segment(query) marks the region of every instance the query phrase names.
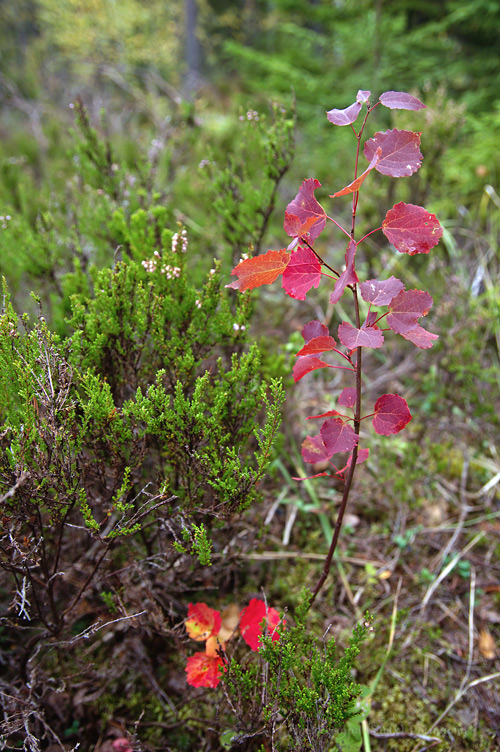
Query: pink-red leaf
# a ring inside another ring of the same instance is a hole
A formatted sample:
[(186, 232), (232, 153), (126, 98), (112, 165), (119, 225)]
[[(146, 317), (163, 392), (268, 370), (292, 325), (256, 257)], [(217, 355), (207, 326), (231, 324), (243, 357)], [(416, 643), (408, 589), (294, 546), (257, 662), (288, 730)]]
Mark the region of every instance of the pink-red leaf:
[(336, 342), (334, 338), (329, 335), (322, 335), (312, 339), (295, 355), (300, 356), (319, 354), (324, 352), (333, 350), (336, 346)]
[(389, 314), (387, 318), (387, 323), (390, 328), (397, 333), (402, 334), (409, 332), (417, 327), (418, 323), (418, 318), (426, 315), (432, 306), (433, 300), (431, 296), (428, 292), (417, 290), (412, 290), (408, 291), (402, 291), (393, 299), (389, 305)]
[[(358, 451), (357, 460), (356, 464), (361, 464), (367, 460), (369, 455), (369, 449), (359, 449)], [(336, 475), (344, 476), (346, 470), (351, 466), (352, 462), (352, 452), (348, 458), (345, 466), (341, 469), (337, 471)]]
[(221, 678), (221, 667), (225, 672), (226, 668), (224, 662), (221, 657), (215, 657), (209, 656), (204, 653), (197, 653), (189, 657), (186, 665), (187, 683), (194, 687), (207, 687), (214, 688), (218, 686)]
[(400, 202), (388, 211), (382, 225), (382, 231), (388, 239), (396, 248), (400, 252), (412, 255), (429, 252), (439, 241), (443, 234), (443, 230), (436, 216), (420, 206)]
[(354, 123), (357, 118), (362, 107), (362, 101), (357, 101), (344, 109), (333, 109), (327, 112), (327, 119), (332, 123), (339, 126), (345, 126)]
[(331, 365), (311, 355), (306, 355), (298, 358), (293, 368), (293, 374), (294, 382), (296, 383), (306, 375), (314, 370), (315, 370), (327, 367), (331, 369)]
[(314, 216), (309, 217), (305, 222), (301, 222), (299, 218), (295, 215), (285, 212), (284, 228), (286, 233), (294, 238), (287, 248), (288, 251), (293, 250), (299, 242), (300, 238), (309, 234), (309, 230), (316, 223), (316, 217)]
[(356, 387), (348, 387), (344, 388), (338, 398), (337, 403), (338, 405), (345, 406), (351, 408), (355, 406), (356, 402)]
[(301, 450), (303, 459), (307, 462), (313, 464), (329, 460), (332, 455), (328, 451), (322, 438), (319, 434), (314, 436), (308, 436), (303, 441)]
[(277, 251), (271, 250), (264, 254), (259, 255), (250, 259), (243, 260), (232, 270), (231, 274), (235, 275), (239, 278), (226, 286), (227, 287), (237, 289), (241, 292), (258, 287), (264, 284), (270, 284), (274, 282), (281, 273), (283, 273), (290, 259), (290, 255), (284, 249)]
[(336, 453), (347, 451), (351, 451), (357, 443), (359, 438), (355, 433), (352, 427), (340, 418), (333, 418), (325, 421), (320, 430), (320, 435), (330, 456)]
[(367, 302), (377, 306), (388, 305), (391, 301), (400, 291), (404, 289), (404, 284), (398, 279), (392, 276), (386, 280), (381, 281), (373, 279), (360, 283), (360, 290), (362, 298)]
[(392, 394), (385, 394), (379, 398), (375, 404), (375, 414), (372, 421), (374, 429), (378, 435), (388, 435), (397, 433), (403, 429), (410, 421), (412, 417), (407, 404), (405, 400), (398, 395)]
[(393, 177), (399, 177), (410, 176), (419, 169), (423, 158), (419, 148), (420, 142), (420, 133), (396, 129), (377, 133), (364, 144), (364, 155), (371, 162), (375, 155), (378, 148), (382, 150), (381, 156), (375, 168), (379, 173)]
[[(295, 198), (290, 202), (286, 208), (286, 213), (291, 214), (296, 216), (301, 224), (303, 224), (313, 217), (315, 221), (308, 227), (309, 237), (312, 243), (316, 239), (323, 230), (326, 223), (326, 213), (314, 196), (314, 189), (321, 187), (321, 183), (316, 179), (310, 178), (303, 181), (299, 190)], [(290, 233), (287, 229), (287, 220), (285, 219), (284, 227), (286, 232), (295, 236), (295, 224)]]
[(346, 286), (350, 284), (354, 284), (359, 281), (355, 269), (355, 257), (357, 245), (352, 239), (349, 243), (345, 256), (346, 268), (342, 273), (335, 283), (333, 292), (331, 293), (330, 302), (333, 304), (337, 303), (342, 295)]
[(382, 346), (384, 339), (382, 332), (378, 329), (372, 327), (366, 328), (355, 328), (349, 322), (344, 322), (339, 325), (338, 331), (338, 335), (341, 343), (352, 350), (358, 347), (364, 347), (376, 349)]
[(320, 336), (329, 336), (329, 331), (327, 326), (323, 324), (318, 320), (312, 320), (304, 325), (302, 331), (302, 335), (306, 343), (310, 342), (314, 338)]
[(309, 416), (305, 419), (316, 419), (330, 417), (334, 416), (341, 415), (341, 413), (335, 409), (331, 409), (321, 414)]
[(414, 111), (426, 108), (426, 106), (415, 97), (405, 92), (387, 91), (380, 95), (379, 100), (381, 104), (390, 109), (395, 109), (412, 110)]
[(358, 90), (357, 94), (356, 99), (357, 102), (363, 104), (367, 102), (368, 102), (371, 92), (366, 90)]
[(357, 192), (367, 176), (377, 165), (381, 157), (382, 150), (379, 146), (376, 151), (367, 169), (358, 177), (346, 187), (330, 196), (333, 198)]
[(282, 287), (289, 296), (295, 299), (301, 300), (305, 300), (306, 294), (311, 288), (318, 288), (321, 277), (321, 265), (316, 256), (310, 248), (306, 247), (300, 247), (297, 251), (293, 252), (289, 261), (283, 273), (283, 278)]
[(403, 337), (408, 340), (421, 349), (428, 349), (432, 347), (434, 340), (438, 339), (438, 335), (429, 332), (419, 325), (416, 326), (416, 327), (408, 332), (402, 333)]
[[(255, 598), (250, 600), (249, 605), (241, 612), (240, 626), (240, 630), (243, 640), (248, 644), (251, 649), (255, 651), (259, 650), (262, 634), (262, 623), (265, 621), (266, 630), (272, 635), (272, 641), (279, 641), (279, 633), (275, 630), (280, 622), (280, 616), (276, 609), (267, 607), (264, 601)], [(281, 623), (285, 624), (285, 620)]]

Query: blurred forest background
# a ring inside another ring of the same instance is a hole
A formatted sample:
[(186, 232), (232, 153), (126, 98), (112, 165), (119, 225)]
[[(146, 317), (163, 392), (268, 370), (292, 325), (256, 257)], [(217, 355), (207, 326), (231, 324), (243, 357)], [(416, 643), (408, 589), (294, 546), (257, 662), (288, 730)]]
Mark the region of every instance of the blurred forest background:
[[(198, 287), (218, 258), (224, 285), (242, 253), (284, 246), (283, 212), (304, 178), (316, 177), (323, 185), (316, 198), (328, 207), (328, 195), (351, 181), (354, 149), (351, 130), (332, 127), (324, 112), (352, 104), (359, 88), (373, 91), (373, 100), (386, 90), (410, 91), (428, 106), (422, 112), (375, 111), (367, 134), (393, 127), (422, 131), (423, 168), (409, 180), (370, 179), (362, 189), (359, 212), (359, 235), (377, 225), (395, 201), (411, 201), (436, 214), (444, 229), (443, 241), (427, 257), (397, 258), (378, 234), (369, 238), (359, 270), (364, 274), (394, 273), (410, 286), (429, 290), (435, 300), (427, 326), (441, 337), (431, 350), (417, 350), (401, 340), (366, 357), (367, 391), (396, 390), (409, 399), (414, 419), (403, 436), (368, 438), (371, 458), (358, 472), (334, 581), (319, 604), (318, 634), (334, 613), (339, 634), (369, 607), (378, 623), (372, 655), (361, 659), (361, 678), (367, 682), (385, 659), (393, 601), (399, 599), (395, 646), (370, 717), (371, 728), (427, 732), (446, 709), (446, 719), (435, 730), (445, 741), (438, 749), (498, 750), (500, 722), (498, 681), (462, 684), (499, 671), (500, 617), (500, 441), (500, 148), (500, 0), (1, 0), (0, 5), (0, 275), (5, 276), (16, 311), (39, 312), (30, 290), (41, 298), (45, 318), (62, 338), (70, 334), (70, 295), (87, 295), (96, 277), (92, 269), (110, 266), (123, 243), (137, 255), (145, 213), (173, 231), (183, 226), (190, 241), (186, 264), (189, 280)], [(341, 388), (321, 375), (294, 385), (290, 374), (303, 323), (314, 318), (333, 321), (326, 290), (299, 304), (280, 291), (263, 289), (253, 296), (254, 310), (234, 349), (256, 340), (262, 352), (261, 378), (284, 377), (287, 399), (278, 450), (263, 488), (264, 510), (250, 519), (256, 533), (246, 548), (245, 574), (233, 575), (250, 595), (265, 587), (277, 606), (316, 578), (320, 563), (299, 553), (326, 549), (339, 490), (293, 482), (290, 476), (310, 473), (301, 463), (300, 444), (307, 430), (303, 418)], [(127, 708), (112, 706), (122, 689), (117, 679), (93, 719), (66, 709), (59, 723), (69, 746), (79, 740), (79, 723), (93, 741), (98, 718), (122, 718), (120, 730), (135, 728), (146, 749), (230, 749), (230, 743), (205, 741), (204, 732), (171, 731), (157, 689), (148, 685), (143, 737), (138, 719), (142, 699), (134, 695)], [(181, 624), (187, 600), (214, 596), (200, 574), (200, 595), (190, 591), (170, 608)], [(410, 750), (415, 742), (372, 737), (373, 750)], [(176, 703), (186, 690), (181, 664), (168, 691)], [(344, 254), (341, 237), (322, 240), (322, 255)], [(335, 209), (338, 220), (348, 221), (350, 208), (341, 198)], [(476, 598), (476, 620), (471, 628), (470, 599)], [(214, 588), (222, 588), (222, 573), (217, 569)], [(109, 731), (99, 726), (99, 744)], [(292, 568), (287, 554), (298, 552)]]

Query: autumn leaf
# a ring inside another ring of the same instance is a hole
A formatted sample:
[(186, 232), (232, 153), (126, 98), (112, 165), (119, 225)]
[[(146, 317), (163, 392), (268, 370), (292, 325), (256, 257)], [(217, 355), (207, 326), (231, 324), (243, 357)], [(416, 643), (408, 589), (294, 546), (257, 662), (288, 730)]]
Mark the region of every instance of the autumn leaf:
[(185, 622), (186, 630), (190, 638), (197, 641), (204, 641), (213, 635), (218, 634), (221, 626), (221, 617), (220, 612), (210, 608), (206, 603), (201, 602), (195, 604), (189, 603), (188, 610), (188, 616)]
[(312, 288), (318, 288), (321, 277), (321, 264), (312, 250), (307, 247), (300, 247), (297, 251), (293, 252), (289, 261), (283, 273), (282, 287), (289, 296), (295, 299), (301, 300), (305, 300), (307, 292)]
[(433, 345), (433, 341), (439, 338), (438, 335), (431, 333), (419, 325), (408, 332), (401, 333), (401, 336), (410, 341), (416, 346), (422, 349), (430, 349)]
[(379, 173), (393, 177), (403, 177), (412, 175), (420, 168), (423, 157), (419, 149), (420, 143), (420, 133), (396, 129), (376, 133), (371, 139), (367, 140), (364, 146), (364, 154), (370, 163), (379, 147), (381, 151), (381, 156), (375, 168)]
[(302, 456), (305, 461), (311, 464), (328, 461), (332, 456), (329, 452), (320, 434), (313, 436), (308, 436), (303, 440), (301, 450)]
[(434, 301), (428, 292), (419, 290), (411, 290), (409, 291), (402, 291), (393, 299), (389, 305), (389, 314), (387, 317), (387, 323), (390, 328), (397, 333), (404, 334), (414, 329), (418, 326), (418, 318), (427, 315)]
[(231, 274), (236, 275), (238, 279), (225, 286), (229, 288), (237, 289), (241, 292), (258, 287), (264, 284), (270, 284), (274, 282), (279, 275), (283, 273), (291, 257), (284, 248), (278, 251), (272, 250), (249, 259), (242, 260), (232, 271)]
[(387, 91), (380, 95), (379, 100), (381, 104), (390, 109), (398, 109), (411, 110), (416, 111), (427, 107), (415, 97), (405, 92)]
[(287, 250), (289, 251), (295, 248), (299, 242), (300, 238), (309, 234), (310, 229), (318, 219), (314, 216), (310, 216), (305, 222), (301, 222), (298, 216), (285, 212), (284, 228), (286, 233), (295, 239), (288, 245)]
[[(267, 607), (264, 601), (255, 598), (250, 600), (248, 606), (241, 612), (240, 627), (240, 631), (243, 639), (249, 646), (252, 650), (257, 651), (260, 647), (260, 640), (263, 632), (262, 625), (265, 620), (267, 630), (272, 636), (273, 641), (279, 640), (279, 635), (276, 628), (280, 622), (280, 617), (278, 612), (273, 608)], [(285, 624), (285, 620), (281, 623)]]
[(312, 338), (295, 356), (301, 356), (318, 354), (335, 349), (336, 345), (335, 339), (329, 335), (323, 335)]
[(325, 335), (329, 335), (329, 331), (327, 326), (323, 324), (318, 320), (312, 320), (304, 325), (302, 331), (302, 335), (306, 343), (307, 343), (312, 339), (316, 337)]
[(355, 269), (355, 257), (357, 245), (353, 239), (349, 243), (345, 256), (346, 268), (335, 282), (334, 289), (330, 296), (330, 302), (333, 304), (337, 303), (340, 299), (346, 286), (350, 284), (354, 284), (359, 281)]
[(382, 225), (382, 231), (387, 238), (396, 248), (399, 252), (411, 255), (422, 253), (428, 253), (439, 241), (443, 234), (443, 230), (435, 215), (420, 206), (400, 202), (388, 211)]
[(406, 401), (398, 395), (392, 394), (386, 394), (379, 397), (375, 405), (375, 413), (372, 422), (375, 432), (380, 435), (388, 435), (398, 433), (411, 421), (412, 417)]
[(293, 374), (294, 382), (296, 383), (306, 375), (314, 370), (325, 368), (333, 368), (333, 366), (311, 355), (307, 355), (305, 356), (300, 356), (299, 358), (293, 367)]
[(341, 406), (345, 406), (351, 408), (355, 406), (356, 402), (356, 387), (345, 387), (342, 391), (337, 400), (337, 404)]
[(200, 652), (188, 658), (186, 668), (187, 682), (190, 686), (197, 687), (207, 687), (214, 688), (218, 686), (221, 678), (221, 669), (225, 671), (226, 669), (223, 659), (219, 656), (215, 657)]
[(331, 457), (335, 453), (347, 451), (351, 451), (357, 443), (359, 438), (355, 433), (352, 427), (340, 418), (334, 418), (325, 421), (320, 430), (320, 434)]
[[(333, 124), (340, 126), (350, 125), (350, 124), (354, 123), (357, 118), (362, 107), (362, 101), (358, 101), (343, 109), (333, 109), (327, 112), (327, 119)], [(367, 92), (357, 92), (364, 94)]]
[(314, 223), (308, 228), (309, 236), (312, 243), (324, 229), (326, 224), (326, 213), (314, 196), (314, 190), (322, 186), (318, 179), (310, 178), (303, 181), (296, 197), (287, 205), (286, 210), (284, 228), (289, 235), (293, 232), (294, 237), (296, 229), (294, 224), (292, 229), (287, 221), (286, 214), (296, 216), (301, 224), (307, 223), (310, 218), (315, 218)]
[(357, 192), (367, 176), (377, 165), (382, 155), (382, 150), (379, 146), (376, 151), (368, 167), (365, 171), (346, 187), (330, 196), (332, 198), (334, 198), (350, 194), (354, 192)]
[(382, 332), (378, 329), (372, 327), (364, 328), (356, 328), (347, 322), (342, 322), (338, 328), (338, 335), (341, 343), (352, 350), (358, 347), (364, 347), (376, 349), (382, 346), (384, 339)]
[(482, 627), (480, 631), (479, 636), (479, 650), (481, 654), (485, 659), (489, 660), (493, 660), (496, 656), (496, 647), (494, 639), (490, 632), (486, 628)]
[(388, 305), (391, 301), (400, 291), (404, 289), (404, 285), (402, 281), (392, 276), (386, 280), (381, 281), (373, 279), (360, 283), (359, 288), (363, 300), (376, 306)]

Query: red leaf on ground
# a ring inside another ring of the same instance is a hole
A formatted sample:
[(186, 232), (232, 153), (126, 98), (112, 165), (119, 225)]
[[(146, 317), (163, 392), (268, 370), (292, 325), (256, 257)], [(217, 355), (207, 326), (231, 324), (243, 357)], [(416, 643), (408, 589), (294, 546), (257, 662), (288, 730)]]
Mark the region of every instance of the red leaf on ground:
[(346, 286), (350, 284), (354, 284), (359, 281), (355, 269), (355, 257), (357, 245), (352, 239), (347, 248), (345, 256), (346, 268), (342, 273), (335, 283), (333, 291), (330, 296), (330, 302), (333, 304), (337, 303), (342, 295)]
[(327, 119), (332, 123), (338, 126), (343, 126), (352, 124), (357, 118), (362, 107), (362, 101), (357, 101), (344, 109), (333, 109), (327, 112)]
[[(267, 629), (272, 636), (273, 641), (279, 640), (279, 634), (275, 630), (280, 621), (279, 613), (273, 608), (267, 607), (264, 601), (257, 599), (251, 599), (247, 607), (241, 612), (240, 627), (240, 631), (243, 639), (249, 646), (252, 650), (257, 651), (260, 647), (260, 639), (263, 633), (262, 624), (265, 620)], [(285, 620), (281, 623), (285, 624)]]
[(334, 418), (325, 421), (320, 430), (320, 435), (323, 440), (330, 457), (334, 454), (345, 451), (351, 451), (357, 443), (359, 438), (355, 433), (352, 427), (344, 422), (341, 418)]
[(271, 250), (264, 254), (259, 255), (250, 259), (243, 260), (232, 270), (231, 274), (235, 275), (239, 278), (225, 287), (236, 289), (242, 292), (246, 290), (253, 289), (264, 284), (270, 284), (274, 282), (281, 273), (283, 273), (290, 259), (290, 255), (284, 249), (278, 251)]
[(186, 630), (190, 638), (197, 641), (206, 641), (210, 636), (218, 634), (221, 626), (221, 617), (220, 612), (213, 609), (202, 602), (194, 604), (189, 603), (188, 608), (188, 615), (185, 622)]
[(384, 341), (384, 337), (381, 331), (372, 327), (357, 329), (347, 322), (342, 322), (338, 328), (338, 335), (341, 343), (352, 350), (358, 347), (364, 347), (376, 349), (382, 346)]
[(382, 152), (381, 148), (377, 148), (377, 149), (367, 169), (357, 178), (346, 187), (330, 196), (333, 198), (350, 194), (359, 190), (360, 187), (369, 173), (376, 167), (381, 157)]
[(302, 335), (306, 343), (310, 342), (314, 338), (320, 336), (329, 335), (329, 331), (327, 326), (323, 324), (318, 320), (312, 320), (304, 325), (302, 331)]
[(379, 398), (375, 404), (375, 414), (372, 421), (374, 429), (378, 435), (388, 435), (397, 433), (403, 429), (410, 421), (412, 417), (406, 402), (402, 397), (394, 394), (385, 394)]
[(301, 356), (317, 354), (332, 350), (336, 347), (336, 342), (334, 338), (329, 335), (324, 335), (315, 337), (308, 342), (295, 356)]
[(381, 158), (375, 168), (379, 173), (393, 177), (399, 177), (410, 176), (419, 169), (423, 158), (419, 148), (420, 142), (420, 133), (395, 129), (383, 132), (379, 132), (364, 144), (364, 155), (371, 162), (378, 148), (382, 150)]
[(331, 368), (331, 365), (311, 355), (304, 356), (300, 356), (293, 368), (293, 374), (294, 382), (296, 383), (307, 374), (315, 370), (327, 367)]
[(379, 100), (381, 104), (390, 109), (395, 109), (412, 110), (414, 111), (426, 108), (426, 106), (415, 97), (405, 92), (387, 91), (380, 95)]
[(400, 291), (404, 289), (404, 284), (398, 279), (392, 276), (386, 280), (380, 281), (373, 279), (360, 283), (360, 290), (362, 298), (367, 302), (377, 306), (384, 305), (388, 305), (391, 301)]
[[(303, 181), (296, 197), (290, 202), (286, 208), (286, 213), (294, 215), (298, 218), (301, 223), (305, 223), (311, 218), (316, 219), (308, 229), (310, 240), (314, 241), (324, 229), (326, 222), (326, 213), (314, 196), (314, 190), (322, 185), (317, 179), (310, 178)], [(290, 235), (287, 230), (285, 218), (285, 232)]]
[(208, 687), (213, 688), (217, 687), (221, 679), (220, 668), (226, 670), (225, 664), (221, 657), (213, 657), (209, 656), (204, 653), (198, 653), (189, 657), (186, 665), (187, 683), (194, 687)]
[(439, 241), (443, 234), (443, 230), (435, 215), (420, 206), (400, 202), (388, 211), (382, 225), (382, 231), (399, 252), (411, 255), (422, 253), (428, 253)]
[(439, 338), (438, 335), (429, 332), (419, 325), (416, 326), (416, 327), (408, 332), (402, 333), (403, 337), (408, 340), (421, 349), (430, 349), (433, 345), (433, 341)]
[(345, 406), (351, 408), (355, 406), (356, 402), (356, 387), (349, 387), (348, 388), (344, 388), (338, 398), (337, 403), (338, 405)]
[(418, 318), (426, 315), (432, 306), (433, 300), (431, 296), (428, 292), (417, 290), (411, 290), (409, 291), (402, 291), (393, 299), (389, 305), (389, 314), (387, 318), (387, 323), (390, 328), (397, 333), (403, 334), (416, 328), (418, 324)]
[(303, 440), (301, 452), (303, 459), (307, 462), (312, 464), (329, 460), (332, 455), (328, 451), (322, 438), (319, 434), (314, 436), (308, 436)]
[(283, 273), (282, 287), (289, 296), (295, 299), (301, 300), (305, 300), (306, 294), (311, 288), (318, 288), (321, 277), (321, 265), (316, 256), (308, 247), (299, 249), (291, 254), (291, 257)]

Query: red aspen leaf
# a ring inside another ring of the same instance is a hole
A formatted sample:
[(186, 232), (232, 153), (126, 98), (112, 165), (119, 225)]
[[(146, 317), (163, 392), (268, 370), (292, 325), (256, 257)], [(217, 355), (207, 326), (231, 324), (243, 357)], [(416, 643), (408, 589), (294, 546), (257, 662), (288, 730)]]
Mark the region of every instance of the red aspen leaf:
[[(358, 450), (357, 460), (357, 464), (361, 464), (367, 460), (369, 456), (369, 452), (370, 453), (368, 448), (362, 448)], [(350, 467), (352, 463), (352, 453), (348, 458), (346, 467)]]
[(221, 657), (215, 657), (209, 656), (204, 653), (198, 653), (189, 657), (186, 666), (187, 682), (190, 686), (197, 687), (207, 687), (214, 688), (218, 686), (221, 678), (221, 674), (220, 669), (226, 670), (225, 664)]
[(332, 368), (333, 366), (311, 355), (307, 355), (305, 356), (300, 356), (293, 368), (293, 374), (294, 382), (296, 383), (306, 375), (314, 370), (320, 369), (325, 367)]
[(338, 126), (343, 126), (353, 124), (357, 118), (362, 107), (362, 102), (357, 101), (344, 109), (333, 109), (327, 112), (327, 119), (332, 123)]
[(305, 419), (316, 419), (330, 417), (338, 415), (340, 415), (339, 411), (332, 409), (321, 414), (309, 416)]
[(336, 453), (347, 451), (351, 451), (357, 443), (359, 438), (355, 433), (352, 427), (344, 422), (341, 418), (333, 418), (325, 421), (320, 430), (320, 435), (330, 456)]
[(404, 289), (404, 285), (401, 280), (392, 276), (386, 280), (381, 281), (373, 279), (360, 283), (360, 290), (362, 298), (367, 302), (377, 306), (388, 305), (391, 301), (400, 291)]
[(378, 148), (382, 149), (382, 154), (375, 168), (379, 173), (393, 177), (399, 177), (410, 176), (419, 169), (423, 158), (419, 148), (420, 142), (420, 133), (396, 129), (377, 133), (364, 144), (364, 155), (371, 162)]
[(311, 339), (295, 356), (301, 356), (318, 354), (335, 349), (336, 345), (335, 339), (329, 335), (323, 335)]
[(300, 238), (309, 234), (309, 230), (315, 223), (317, 221), (315, 216), (309, 217), (305, 222), (301, 222), (299, 218), (295, 215), (285, 212), (284, 228), (286, 233), (294, 238), (287, 248), (288, 251), (293, 250), (299, 242)]
[[(265, 621), (265, 628), (272, 636), (272, 642), (279, 640), (279, 633), (275, 630), (280, 622), (280, 616), (276, 609), (267, 607), (264, 601), (255, 598), (250, 600), (249, 604), (241, 613), (240, 626), (240, 630), (243, 640), (248, 644), (251, 649), (255, 651), (259, 650), (263, 632), (262, 625)], [(285, 624), (285, 620), (281, 623)]]
[(327, 326), (323, 324), (318, 320), (312, 320), (304, 325), (302, 331), (302, 335), (306, 343), (310, 342), (314, 338), (320, 336), (329, 336), (329, 331)]
[(368, 102), (371, 92), (366, 90), (358, 90), (357, 94), (356, 99), (357, 102), (363, 104), (367, 102)]
[[(302, 224), (306, 223), (310, 218), (314, 218), (315, 220), (308, 229), (309, 236), (312, 243), (324, 229), (326, 222), (326, 213), (314, 196), (315, 189), (321, 187), (321, 183), (316, 179), (310, 178), (303, 181), (299, 190), (295, 198), (290, 202), (286, 208), (286, 213), (291, 214), (296, 216)], [(290, 235), (287, 230), (285, 218), (285, 232)]]
[(395, 109), (412, 110), (414, 111), (426, 108), (426, 106), (419, 100), (415, 97), (405, 92), (387, 91), (380, 95), (379, 100), (381, 104), (390, 109)]
[(264, 284), (270, 284), (274, 282), (281, 273), (285, 270), (291, 255), (287, 253), (285, 249), (277, 251), (271, 250), (266, 253), (242, 261), (232, 270), (231, 274), (235, 275), (239, 278), (226, 286), (227, 287), (237, 289), (241, 292), (258, 287)]
[(329, 473), (325, 471), (311, 476), (297, 477), (292, 476), (292, 479), (296, 481), (301, 481), (313, 479), (326, 476), (329, 477), (334, 477)]
[(412, 342), (413, 344), (422, 349), (430, 349), (433, 345), (433, 341), (439, 338), (438, 335), (431, 333), (419, 325), (416, 326), (416, 327), (408, 332), (401, 333), (404, 338)]
[(420, 206), (400, 202), (388, 211), (382, 225), (382, 231), (399, 252), (411, 255), (422, 253), (428, 253), (439, 241), (443, 234), (443, 230), (436, 216)]
[(385, 394), (378, 398), (374, 407), (375, 414), (372, 421), (375, 432), (380, 435), (388, 435), (400, 432), (410, 421), (412, 417), (406, 401), (400, 396), (393, 394)]
[(340, 299), (347, 285), (357, 283), (359, 280), (355, 271), (355, 257), (357, 245), (355, 241), (351, 240), (349, 243), (345, 256), (346, 268), (335, 282), (334, 289), (330, 296), (330, 302), (333, 304), (337, 303)]
[(289, 296), (295, 299), (301, 300), (305, 300), (306, 294), (311, 288), (318, 288), (321, 277), (321, 265), (316, 256), (310, 248), (306, 247), (301, 247), (290, 255), (291, 257), (283, 273), (282, 287)]
[(353, 193), (359, 190), (360, 187), (369, 173), (376, 167), (381, 157), (382, 150), (379, 146), (376, 151), (368, 167), (365, 171), (346, 187), (330, 196), (333, 198)]
[(303, 459), (308, 463), (312, 464), (329, 460), (332, 455), (328, 451), (324, 442), (320, 435), (313, 436), (308, 436), (303, 440), (301, 452)]
[(402, 291), (393, 299), (389, 305), (389, 314), (387, 318), (387, 323), (390, 328), (397, 333), (402, 334), (406, 333), (414, 329), (418, 326), (418, 318), (426, 315), (432, 306), (433, 300), (431, 296), (428, 292), (417, 290), (412, 290), (408, 291)]
[(186, 630), (190, 638), (197, 641), (204, 641), (213, 635), (215, 635), (219, 632), (221, 625), (221, 617), (220, 612), (210, 608), (206, 603), (201, 602), (195, 604), (189, 603), (188, 608), (188, 615), (185, 622)]
[(343, 406), (351, 408), (355, 406), (356, 402), (356, 387), (348, 387), (343, 389), (337, 400), (337, 404)]
[(341, 343), (352, 350), (358, 347), (364, 347), (376, 349), (382, 346), (384, 341), (384, 337), (381, 331), (372, 327), (366, 328), (356, 328), (347, 322), (344, 322), (339, 325), (338, 331), (338, 335)]
[(374, 311), (369, 311), (365, 322), (363, 325), (363, 328), (374, 326), (375, 322), (378, 318), (378, 314)]

